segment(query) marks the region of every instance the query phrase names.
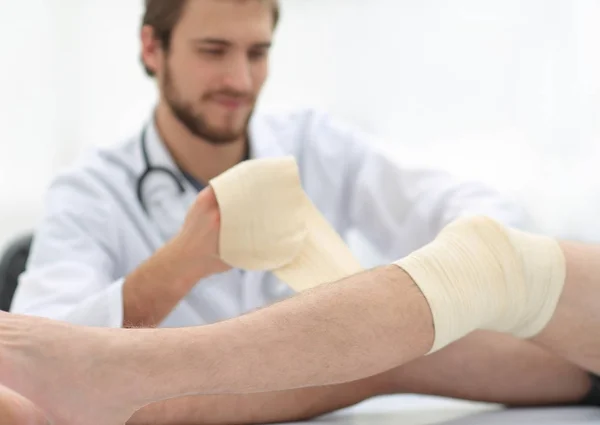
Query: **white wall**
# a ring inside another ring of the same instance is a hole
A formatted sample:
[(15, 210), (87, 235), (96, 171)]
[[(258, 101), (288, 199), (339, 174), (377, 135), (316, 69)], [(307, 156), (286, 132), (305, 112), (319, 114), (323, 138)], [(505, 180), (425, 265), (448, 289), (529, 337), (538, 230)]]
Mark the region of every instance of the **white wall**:
[[(530, 207), (544, 230), (571, 237), (600, 241), (600, 189), (597, 169), (600, 147), (600, 0), (418, 0), (283, 0), (283, 18), (277, 36), (272, 63), (272, 74), (260, 103), (263, 108), (275, 108), (312, 105), (327, 109), (386, 138), (390, 144), (415, 159), (450, 168), (458, 173), (480, 178), (516, 194)], [(0, 77), (0, 137), (0, 194), (4, 200), (0, 214), (0, 243), (35, 223), (41, 212), (44, 190), (53, 174), (90, 146), (113, 144), (139, 130), (156, 97), (152, 82), (144, 77), (138, 61), (138, 31), (142, 0), (0, 0), (0, 35), (3, 57)]]
[(21, 2), (2, 0), (0, 4), (0, 46), (2, 57), (0, 73), (0, 195), (2, 202), (0, 212), (0, 237), (28, 228), (37, 214), (38, 198), (51, 175), (57, 160), (59, 111), (57, 107), (60, 96), (56, 63), (54, 57), (57, 47), (53, 22), (49, 17), (51, 10), (49, 2), (45, 0), (36, 0)]

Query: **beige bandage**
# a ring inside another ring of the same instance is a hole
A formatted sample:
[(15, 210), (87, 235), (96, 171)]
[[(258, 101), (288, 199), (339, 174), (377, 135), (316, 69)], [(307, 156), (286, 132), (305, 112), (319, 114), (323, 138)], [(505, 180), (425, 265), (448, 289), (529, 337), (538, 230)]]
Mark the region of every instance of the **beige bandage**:
[(435, 329), (435, 339), (431, 352), (436, 351), (476, 329), (485, 329), (508, 333), (525, 339), (534, 336), (545, 327), (553, 315), (564, 285), (566, 269), (563, 253), (556, 240), (511, 229), (485, 217), (459, 219), (445, 228), (433, 242), (395, 263), (409, 274), (421, 290), (428, 302), (432, 312)]
[[(566, 269), (562, 251), (555, 240), (507, 228), (489, 218), (476, 217), (460, 219), (444, 228), (433, 242), (395, 263), (409, 274), (422, 291), (432, 311), (435, 329), (434, 352), (477, 329), (486, 329), (509, 333), (522, 338), (532, 337), (542, 330), (553, 315), (564, 284)], [(310, 201), (302, 189), (295, 160), (291, 157), (247, 161), (240, 164), (211, 181), (221, 211), (220, 256), (224, 261), (234, 267), (252, 270), (269, 270), (297, 291), (302, 291), (324, 283), (338, 280), (363, 270), (343, 241)]]
[(269, 270), (297, 291), (302, 291), (327, 282), (333, 282), (362, 270), (361, 266), (342, 239), (326, 220), (303, 191), (296, 162), (293, 157), (259, 159), (242, 162), (209, 182), (215, 192), (221, 215), (219, 254), (223, 261), (234, 267), (250, 270)]

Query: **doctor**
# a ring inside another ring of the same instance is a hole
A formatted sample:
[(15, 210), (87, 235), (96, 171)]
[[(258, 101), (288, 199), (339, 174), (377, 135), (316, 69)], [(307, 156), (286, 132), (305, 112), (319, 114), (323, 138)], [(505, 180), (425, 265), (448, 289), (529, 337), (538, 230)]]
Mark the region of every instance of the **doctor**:
[[(292, 290), (269, 274), (232, 269), (220, 262), (206, 237), (215, 223), (215, 198), (210, 190), (203, 190), (206, 182), (245, 159), (292, 155), (297, 159), (304, 189), (331, 224), (345, 238), (351, 229), (362, 233), (389, 261), (403, 256), (432, 240), (444, 225), (466, 213), (481, 213), (518, 228), (525, 225), (521, 209), (477, 183), (457, 182), (441, 171), (411, 168), (391, 158), (366, 135), (313, 111), (268, 116), (253, 112), (267, 75), (269, 50), (280, 10), (275, 0), (147, 0), (141, 33), (141, 57), (148, 74), (156, 78), (160, 96), (153, 115), (138, 133), (117, 147), (100, 150), (76, 163), (56, 178), (48, 192), (45, 215), (37, 230), (26, 272), (21, 276), (12, 311), (98, 327), (182, 327), (212, 324), (291, 296)], [(199, 423), (241, 423), (279, 421), (309, 417), (352, 404), (378, 394), (393, 392), (416, 392), (517, 404), (575, 403), (584, 398), (592, 385), (586, 372), (528, 343), (477, 333), (445, 351), (377, 377), (344, 385), (271, 394), (186, 398), (147, 407), (130, 423)]]

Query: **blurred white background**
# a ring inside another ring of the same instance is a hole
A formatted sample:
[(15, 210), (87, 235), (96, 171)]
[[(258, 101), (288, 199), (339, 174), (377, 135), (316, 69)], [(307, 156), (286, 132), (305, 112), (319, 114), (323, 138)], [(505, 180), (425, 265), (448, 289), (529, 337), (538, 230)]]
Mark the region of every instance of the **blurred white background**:
[[(283, 0), (283, 15), (272, 57), (272, 75), (260, 103), (262, 108), (317, 106), (378, 134), (403, 155), (465, 175), (482, 179), (517, 196), (527, 206), (543, 231), (580, 240), (600, 241), (600, 142), (600, 0)], [(0, 0), (0, 38), (2, 45), (2, 65), (0, 69), (0, 197), (0, 243), (32, 227), (42, 212), (44, 191), (53, 175), (90, 147), (117, 143), (137, 132), (152, 107), (155, 95), (153, 83), (145, 77), (139, 64), (138, 32), (143, 0)]]

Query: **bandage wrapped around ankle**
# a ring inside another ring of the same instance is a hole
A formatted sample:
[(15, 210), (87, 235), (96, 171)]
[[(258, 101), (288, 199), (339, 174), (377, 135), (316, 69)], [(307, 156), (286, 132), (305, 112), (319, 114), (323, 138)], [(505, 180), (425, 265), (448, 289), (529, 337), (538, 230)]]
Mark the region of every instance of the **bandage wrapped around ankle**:
[(436, 351), (477, 329), (483, 329), (508, 333), (521, 338), (532, 338), (545, 327), (553, 315), (564, 285), (566, 270), (564, 255), (557, 241), (548, 237), (531, 234), (506, 227), (486, 217), (461, 218), (444, 228), (433, 242), (410, 255), (394, 263), (408, 273), (418, 286), (428, 302), (432, 312), (435, 330), (434, 344), (430, 352)]

